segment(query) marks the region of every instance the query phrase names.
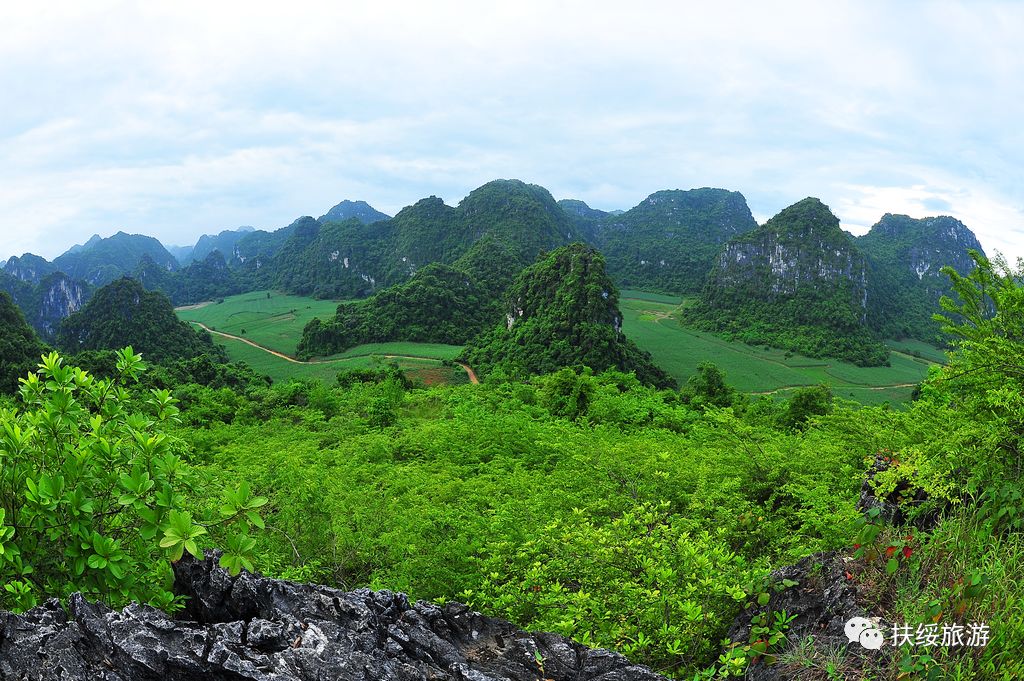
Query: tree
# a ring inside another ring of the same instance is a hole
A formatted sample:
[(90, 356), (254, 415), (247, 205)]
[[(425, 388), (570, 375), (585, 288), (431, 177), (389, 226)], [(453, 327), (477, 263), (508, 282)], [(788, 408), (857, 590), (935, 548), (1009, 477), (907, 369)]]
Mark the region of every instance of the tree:
[(184, 508), (183, 492), (190, 485), (190, 470), (175, 453), (173, 441), (162, 430), (179, 412), (167, 390), (152, 390), (141, 400), (126, 389), (145, 369), (140, 356), (129, 347), (117, 353), (115, 378), (98, 379), (79, 368), (66, 366), (55, 352), (44, 357), (38, 371), (21, 380), (20, 408), (0, 410), (0, 596), (0, 606), (19, 609), (31, 607), (44, 597), (65, 596), (76, 590), (117, 605), (134, 599), (167, 608), (177, 604), (167, 588), (169, 570), (165, 559), (178, 560), (185, 551), (200, 557), (200, 541), (214, 531), (226, 550), (220, 564), (236, 572), (243, 567), (252, 569), (251, 553), (256, 543), (250, 536), (251, 526), (264, 526), (256, 511), (267, 499), (253, 496), (246, 483), (226, 492), (219, 518), (194, 516)]
[(726, 383), (724, 373), (716, 364), (709, 362), (699, 364), (697, 373), (689, 377), (686, 385), (681, 392), (685, 401), (698, 406), (704, 406), (727, 407), (732, 405), (735, 397), (735, 390)]
[(833, 394), (830, 387), (826, 385), (816, 385), (797, 390), (789, 401), (782, 417), (782, 425), (787, 428), (801, 430), (806, 427), (809, 417), (831, 413), (833, 405)]

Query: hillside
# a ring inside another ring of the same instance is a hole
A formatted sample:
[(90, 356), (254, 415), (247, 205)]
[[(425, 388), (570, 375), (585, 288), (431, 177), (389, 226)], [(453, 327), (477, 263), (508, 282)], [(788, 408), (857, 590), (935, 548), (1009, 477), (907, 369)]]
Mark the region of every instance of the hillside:
[(47, 274), (34, 284), (11, 276), (4, 271), (0, 271), (0, 291), (6, 291), (19, 307), (28, 322), (43, 339), (52, 340), (62, 319), (81, 308), (92, 293), (93, 287), (80, 280), (74, 280), (61, 272), (54, 271)]
[(55, 265), (49, 262), (44, 258), (30, 253), (26, 253), (19, 257), (15, 256), (8, 259), (4, 266), (3, 271), (19, 280), (33, 284), (37, 284), (43, 277), (56, 271)]
[(932, 319), (941, 297), (952, 293), (949, 278), (939, 270), (944, 266), (951, 266), (963, 276), (974, 270), (974, 261), (967, 255), (971, 249), (984, 255), (984, 251), (973, 232), (955, 218), (945, 216), (916, 219), (903, 215), (886, 214), (867, 234), (857, 238), (856, 244), (868, 258), (871, 301), (869, 308), (869, 324), (885, 337), (912, 338), (933, 343), (940, 335), (939, 324)]
[(11, 393), (18, 389), (18, 379), (35, 369), (45, 348), (25, 319), (18, 307), (6, 292), (0, 291), (0, 393)]
[(186, 323), (178, 319), (169, 299), (163, 293), (146, 291), (137, 280), (125, 277), (100, 288), (82, 309), (72, 314), (62, 322), (57, 335), (57, 345), (64, 351), (73, 353), (85, 350), (116, 350), (130, 345), (147, 360), (158, 362), (174, 359), (185, 359), (207, 354), (223, 358), (222, 354), (215, 348), (207, 334), (199, 335)]
[(588, 367), (597, 371), (609, 369), (636, 373), (638, 379), (645, 384), (667, 386), (675, 382), (651, 362), (649, 354), (643, 352), (622, 333), (622, 316), (618, 308), (618, 291), (606, 274), (602, 256), (590, 247), (577, 243), (555, 250), (524, 270), (509, 289), (504, 319), (493, 329), (470, 341), (462, 357), (483, 376), (500, 370), (506, 375), (519, 377), (553, 372), (566, 367), (575, 368)]
[(589, 241), (605, 255), (610, 276), (619, 286), (676, 293), (696, 293), (700, 290), (724, 244), (731, 239), (758, 227), (742, 194), (721, 189), (702, 188), (687, 191), (673, 190), (656, 192), (635, 207), (619, 215), (595, 216), (598, 212), (577, 203), (562, 203), (563, 209), (575, 215), (589, 235)]
[(477, 281), (462, 271), (446, 265), (434, 263), (422, 268), (407, 282), (390, 287), (363, 301), (339, 305), (334, 317), (327, 321), (314, 319), (304, 329), (298, 351), (300, 357), (334, 355), (357, 345), (401, 340), (405, 341), (459, 345), (484, 329), (495, 319), (493, 301)]
[(887, 362), (887, 351), (867, 326), (868, 288), (867, 262), (849, 235), (840, 228), (838, 219), (816, 198), (807, 198), (781, 211), (758, 229), (731, 240), (716, 260), (698, 301), (686, 311), (685, 320), (699, 328), (721, 332), (751, 344), (765, 344), (816, 357), (835, 357), (866, 367)]

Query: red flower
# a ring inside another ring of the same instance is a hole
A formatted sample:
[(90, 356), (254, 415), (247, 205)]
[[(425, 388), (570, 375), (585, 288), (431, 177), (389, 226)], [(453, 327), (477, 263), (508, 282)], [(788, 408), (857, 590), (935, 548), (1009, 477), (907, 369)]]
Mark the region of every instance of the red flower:
[(911, 556), (913, 552), (911, 548), (909, 547), (904, 547), (903, 551), (903, 555), (905, 559), (909, 559)]
[(891, 558), (897, 549), (898, 548), (894, 546), (890, 546), (886, 548), (886, 557)]

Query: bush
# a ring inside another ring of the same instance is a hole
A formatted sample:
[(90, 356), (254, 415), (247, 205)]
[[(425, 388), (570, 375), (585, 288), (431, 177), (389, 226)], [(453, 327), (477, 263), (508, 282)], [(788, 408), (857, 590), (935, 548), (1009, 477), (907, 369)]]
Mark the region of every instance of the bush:
[(252, 496), (246, 484), (227, 494), (219, 520), (204, 518), (197, 521), (184, 509), (183, 492), (189, 486), (189, 470), (175, 452), (175, 442), (161, 431), (177, 418), (178, 410), (168, 391), (152, 390), (141, 400), (128, 391), (124, 384), (135, 382), (144, 369), (141, 357), (128, 348), (117, 353), (115, 379), (96, 379), (80, 368), (66, 366), (55, 352), (43, 358), (39, 372), (21, 380), (20, 407), (0, 409), (0, 583), (4, 584), (0, 605), (21, 610), (35, 605), (42, 597), (65, 596), (77, 590), (116, 605), (137, 599), (163, 608), (175, 605), (169, 586), (169, 567), (165, 559), (178, 560), (184, 551), (201, 556), (199, 539), (215, 528), (227, 549), (221, 564), (235, 571), (252, 565), (249, 555), (256, 543), (248, 534), (251, 525), (263, 525), (255, 510), (267, 500)]

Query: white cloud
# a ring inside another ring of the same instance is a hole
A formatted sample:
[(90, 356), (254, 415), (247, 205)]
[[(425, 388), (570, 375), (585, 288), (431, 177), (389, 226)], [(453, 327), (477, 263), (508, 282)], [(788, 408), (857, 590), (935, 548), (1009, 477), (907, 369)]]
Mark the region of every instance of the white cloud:
[(852, 227), (867, 227), (885, 212), (933, 214), (944, 205), (978, 232), (985, 247), (1023, 256), (1024, 136), (1018, 125), (1024, 114), (1024, 53), (1018, 47), (1024, 4), (996, 2), (837, 2), (721, 3), (699, 7), (677, 2), (614, 3), (318, 2), (298, 0), (282, 5), (188, 2), (63, 2), (7, 7), (0, 31), (0, 86), (6, 94), (0, 121), (0, 257), (30, 249), (51, 257), (95, 232), (143, 231), (174, 244), (241, 223), (275, 228), (304, 213), (319, 214), (342, 198), (364, 199), (391, 213), (429, 193), (456, 202), (478, 184), (496, 177), (518, 177), (608, 208), (627, 208), (658, 189), (709, 185), (741, 190), (762, 219), (807, 195), (820, 196)]

